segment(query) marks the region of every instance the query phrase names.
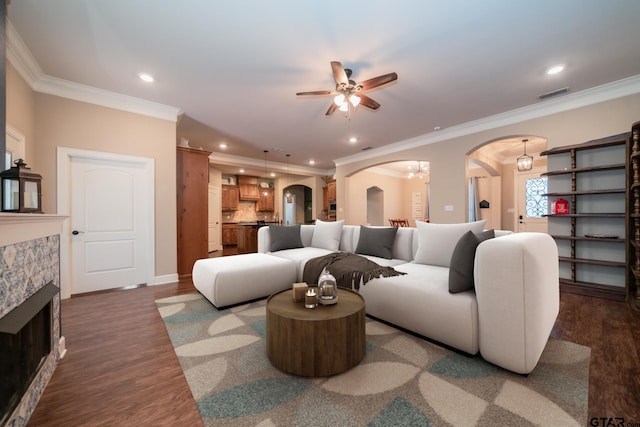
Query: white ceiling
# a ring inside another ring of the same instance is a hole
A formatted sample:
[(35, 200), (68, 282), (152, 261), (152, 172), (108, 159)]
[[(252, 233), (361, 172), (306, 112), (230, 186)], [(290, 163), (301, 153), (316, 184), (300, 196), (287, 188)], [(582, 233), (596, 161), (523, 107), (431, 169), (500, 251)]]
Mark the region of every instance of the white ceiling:
[[(248, 164), (260, 171), (265, 149), (269, 150), (269, 162), (284, 164), (289, 152), (291, 168), (325, 173), (335, 167), (335, 159), (361, 154), (364, 147), (372, 147), (368, 154), (388, 145), (455, 126), (543, 102), (537, 95), (569, 86), (569, 95), (640, 74), (640, 0), (547, 0), (525, 1), (501, 0), (467, 1), (446, 0), (352, 1), (246, 0), (241, 1), (169, 0), (13, 0), (7, 8), (10, 21), (46, 77), (52, 77), (181, 109), (176, 141), (185, 136), (192, 146), (211, 150), (221, 163)], [(360, 81), (391, 72), (398, 73), (398, 81), (366, 93), (382, 105), (376, 112), (359, 107), (348, 118), (341, 113), (325, 116), (331, 97), (295, 97), (298, 91), (331, 90), (334, 86), (330, 64), (334, 59), (353, 70), (352, 80)], [(565, 73), (547, 77), (544, 69), (558, 63), (567, 64)], [(143, 83), (136, 75), (145, 71), (155, 76), (154, 84)], [(307, 162), (312, 159), (317, 163), (310, 170)], [(228, 143), (225, 151), (218, 147), (220, 142)]]

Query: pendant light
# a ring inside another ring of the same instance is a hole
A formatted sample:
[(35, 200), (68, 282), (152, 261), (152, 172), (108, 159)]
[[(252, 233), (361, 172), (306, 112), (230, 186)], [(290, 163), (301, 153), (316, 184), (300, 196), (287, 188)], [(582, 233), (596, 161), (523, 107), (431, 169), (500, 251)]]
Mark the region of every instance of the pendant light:
[(286, 154), (287, 159), (286, 170), (287, 175), (286, 186), (287, 190), (285, 194), (285, 196), (288, 200), (291, 198), (291, 194), (289, 188), (289, 160), (290, 154)]
[(532, 169), (533, 163), (533, 158), (532, 156), (527, 154), (526, 151), (526, 144), (528, 140), (529, 139), (523, 139), (522, 141), (524, 144), (524, 151), (523, 155), (519, 156), (517, 159), (517, 165), (518, 171), (529, 171)]

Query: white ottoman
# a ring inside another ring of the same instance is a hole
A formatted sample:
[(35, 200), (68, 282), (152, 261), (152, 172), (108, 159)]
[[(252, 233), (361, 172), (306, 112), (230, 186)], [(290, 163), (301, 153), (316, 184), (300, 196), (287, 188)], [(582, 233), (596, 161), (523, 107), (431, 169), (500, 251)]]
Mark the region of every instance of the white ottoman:
[(268, 296), (292, 286), (296, 279), (296, 264), (290, 260), (262, 253), (250, 253), (216, 258), (202, 259), (196, 261), (192, 271), (192, 279), (195, 286), (214, 306), (220, 308)]

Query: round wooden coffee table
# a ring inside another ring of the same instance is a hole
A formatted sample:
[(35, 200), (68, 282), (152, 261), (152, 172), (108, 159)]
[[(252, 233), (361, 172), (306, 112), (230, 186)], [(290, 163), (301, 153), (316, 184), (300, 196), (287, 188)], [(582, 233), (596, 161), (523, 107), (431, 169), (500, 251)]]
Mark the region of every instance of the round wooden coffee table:
[(267, 355), (273, 365), (284, 372), (307, 377), (326, 376), (343, 372), (358, 364), (365, 355), (365, 305), (363, 297), (356, 292), (338, 288), (338, 304), (325, 306), (321, 305), (313, 309), (306, 309), (303, 302), (294, 302), (292, 290), (284, 290), (269, 297), (266, 306), (266, 349)]

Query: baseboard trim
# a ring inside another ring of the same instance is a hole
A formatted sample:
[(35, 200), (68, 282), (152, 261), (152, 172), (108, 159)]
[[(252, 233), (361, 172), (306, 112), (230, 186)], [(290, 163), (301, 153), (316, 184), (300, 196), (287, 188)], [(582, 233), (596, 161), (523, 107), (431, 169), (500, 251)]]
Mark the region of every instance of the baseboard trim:
[(153, 285), (159, 285), (163, 284), (174, 283), (179, 281), (178, 275), (179, 274), (175, 273), (171, 274), (159, 276), (155, 276), (155, 279)]

